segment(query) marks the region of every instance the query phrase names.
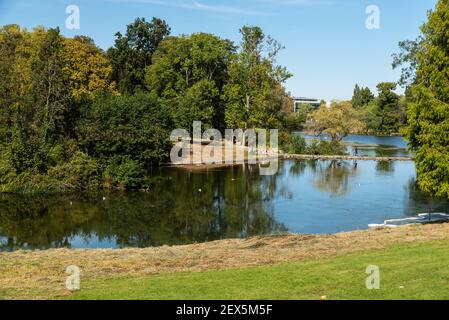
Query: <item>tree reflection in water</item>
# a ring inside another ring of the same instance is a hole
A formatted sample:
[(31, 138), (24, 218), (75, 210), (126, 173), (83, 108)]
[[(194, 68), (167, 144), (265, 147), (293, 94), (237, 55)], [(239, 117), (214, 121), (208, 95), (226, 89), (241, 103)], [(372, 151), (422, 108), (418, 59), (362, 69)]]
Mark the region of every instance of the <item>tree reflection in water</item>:
[(434, 199), (423, 193), (416, 186), (413, 162), (398, 162), (391, 166), (371, 161), (362, 161), (357, 164), (350, 161), (280, 161), (278, 174), (271, 176), (260, 176), (258, 166), (243, 166), (191, 172), (174, 168), (160, 168), (151, 173), (154, 180), (153, 187), (147, 192), (84, 193), (55, 195), (0, 195), (0, 250), (14, 250), (22, 248), (79, 247), (141, 247), (182, 244), (230, 238), (239, 238), (287, 231), (287, 227), (279, 221), (285, 222), (290, 232), (313, 233), (330, 233), (365, 228), (371, 223), (393, 218), (402, 218), (424, 212), (449, 212), (449, 201), (445, 199)]
[(317, 161), (314, 166), (310, 166), (313, 170), (313, 185), (320, 191), (324, 193), (328, 193), (333, 197), (343, 196), (349, 193), (351, 190), (352, 183), (354, 179), (358, 174), (357, 167), (357, 162), (341, 161)]
[(376, 164), (376, 170), (377, 174), (382, 175), (393, 175), (395, 170), (395, 162), (393, 161), (378, 161)]
[(405, 214), (410, 217), (416, 217), (420, 213), (449, 213), (449, 204), (447, 199), (431, 197), (420, 190), (417, 183), (416, 178), (412, 178), (409, 182), (405, 187), (405, 194), (409, 196), (407, 196), (404, 201)]
[(257, 166), (238, 167), (191, 173), (181, 169), (163, 168), (156, 174), (160, 179), (148, 193), (135, 192), (119, 193), (93, 193), (54, 195), (0, 195), (0, 250), (13, 250), (21, 248), (31, 248), (70, 247), (76, 237), (83, 239), (88, 247), (91, 242), (100, 241), (114, 247), (140, 247), (181, 244), (214, 240), (226, 238), (245, 237), (286, 231), (286, 227), (275, 221), (272, 201), (277, 195), (277, 176), (260, 177)]

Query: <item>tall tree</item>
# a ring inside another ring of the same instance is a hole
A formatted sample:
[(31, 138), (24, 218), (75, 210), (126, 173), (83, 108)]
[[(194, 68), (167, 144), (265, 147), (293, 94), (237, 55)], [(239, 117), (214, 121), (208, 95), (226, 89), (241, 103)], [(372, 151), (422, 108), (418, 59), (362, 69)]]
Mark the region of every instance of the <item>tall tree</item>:
[(220, 97), (228, 78), (228, 67), (231, 57), (235, 50), (233, 44), (228, 40), (224, 40), (210, 34), (201, 33), (188, 36), (170, 37), (162, 42), (153, 57), (153, 64), (147, 68), (146, 77), (146, 84), (150, 91), (170, 101), (173, 109), (173, 114), (177, 127), (188, 129), (192, 127), (192, 120), (203, 121), (205, 126), (213, 127), (219, 129), (224, 129), (224, 105)]
[(226, 102), (226, 122), (228, 127), (233, 128), (260, 127), (260, 128), (271, 127), (279, 127), (281, 112), (286, 99), (287, 95), (282, 85), (291, 75), (285, 68), (276, 64), (276, 58), (279, 52), (283, 47), (275, 40), (270, 37), (265, 35), (260, 27), (244, 26), (240, 31), (242, 36), (242, 40), (238, 54), (234, 58), (229, 69), (229, 82), (225, 87), (224, 98)]
[(13, 158), (18, 165), (27, 164), (16, 168), (19, 172), (31, 168), (44, 172), (47, 170), (48, 156), (53, 145), (62, 139), (65, 133), (67, 123), (65, 117), (69, 108), (71, 95), (69, 87), (68, 76), (64, 71), (63, 46), (63, 39), (60, 35), (59, 29), (49, 29), (40, 45), (36, 56), (31, 62), (31, 83), (29, 91), (25, 93), (28, 101), (15, 115), (15, 124), (12, 129), (13, 137), (10, 149)]
[(37, 60), (33, 63), (32, 70), (32, 88), (31, 90), (34, 104), (37, 109), (37, 114), (40, 131), (40, 135), (43, 144), (51, 143), (60, 135), (64, 134), (65, 125), (64, 116), (69, 107), (69, 101), (71, 94), (69, 87), (69, 81), (68, 74), (64, 71), (63, 42), (59, 29), (49, 29), (45, 40), (40, 48)]
[(386, 134), (397, 133), (399, 129), (400, 111), (400, 105), (399, 101), (400, 97), (394, 91), (397, 87), (396, 83), (385, 82), (377, 84), (378, 93), (377, 104), (378, 106), (377, 111), (377, 115), (380, 120), (378, 131), (379, 133)]
[(121, 93), (132, 93), (138, 90), (144, 89), (145, 68), (151, 64), (152, 56), (161, 42), (170, 34), (171, 30), (167, 23), (163, 20), (154, 17), (151, 22), (147, 22), (144, 18), (138, 18), (131, 24), (127, 26), (126, 34), (123, 36), (120, 32), (116, 33), (116, 38), (114, 47), (110, 48), (107, 53), (113, 69), (112, 78), (117, 84)]
[(354, 93), (352, 99), (352, 103), (353, 107), (357, 109), (367, 105), (372, 101), (373, 101), (375, 97), (371, 91), (368, 87), (364, 88), (360, 88), (358, 84), (356, 84), (354, 91)]
[(73, 97), (78, 100), (87, 99), (92, 99), (101, 94), (107, 92), (115, 92), (115, 82), (111, 81), (112, 73), (112, 68), (106, 56), (102, 50), (96, 46), (94, 42), (91, 38), (83, 36), (77, 36), (73, 38), (64, 38), (64, 70), (69, 76), (69, 83)]
[(449, 0), (439, 0), (434, 10), (428, 13), (428, 22), (421, 27), (423, 39), (417, 54), (417, 70), (415, 83), (412, 89), (413, 97), (413, 102), (409, 108), (408, 117), (409, 117), (408, 138), (416, 151), (416, 162), (419, 186), (424, 190), (438, 196), (449, 197), (449, 61), (449, 52), (448, 48), (449, 38)]
[(17, 104), (20, 97), (18, 87), (20, 81), (16, 66), (20, 56), (24, 41), (23, 33), (18, 25), (8, 25), (0, 28), (0, 113), (0, 146), (4, 146), (4, 144), (10, 140), (10, 137), (14, 110), (13, 106)]

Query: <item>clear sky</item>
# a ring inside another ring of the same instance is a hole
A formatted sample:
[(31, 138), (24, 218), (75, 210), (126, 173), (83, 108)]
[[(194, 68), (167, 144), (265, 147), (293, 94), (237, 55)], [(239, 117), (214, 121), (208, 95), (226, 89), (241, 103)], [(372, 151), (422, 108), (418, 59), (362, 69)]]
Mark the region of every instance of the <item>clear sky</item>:
[[(419, 33), (419, 27), (426, 19), (426, 12), (435, 6), (437, 0), (242, 0), (40, 0), (0, 0), (0, 25), (15, 23), (30, 28), (39, 25), (50, 27), (59, 26), (63, 34), (70, 36), (81, 34), (91, 36), (101, 48), (106, 49), (114, 44), (114, 34), (118, 31), (123, 32), (127, 24), (131, 22), (137, 17), (144, 17), (148, 20), (155, 16), (166, 20), (172, 28), (172, 34), (187, 34), (197, 32), (207, 32), (239, 42), (239, 28), (245, 24), (261, 26), (265, 32), (281, 42), (285, 47), (277, 61), (288, 68), (295, 76), (285, 84), (292, 95), (313, 97), (327, 100), (336, 99), (347, 99), (351, 97), (355, 82), (374, 90), (377, 82), (398, 80), (398, 72), (391, 69), (392, 53), (397, 52), (397, 43), (402, 40), (416, 38)], [(69, 30), (64, 26), (67, 17), (66, 10), (67, 5), (77, 5), (80, 9), (80, 30)], [(380, 29), (368, 30), (365, 25), (368, 15), (365, 11), (369, 5), (377, 5), (380, 10)]]

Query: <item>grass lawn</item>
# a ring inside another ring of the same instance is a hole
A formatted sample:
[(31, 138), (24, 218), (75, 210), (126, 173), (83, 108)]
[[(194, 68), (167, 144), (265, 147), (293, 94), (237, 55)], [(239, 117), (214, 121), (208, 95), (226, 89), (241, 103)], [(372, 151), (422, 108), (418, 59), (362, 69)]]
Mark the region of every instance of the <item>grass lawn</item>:
[[(293, 262), (276, 265), (225, 270), (198, 272), (165, 273), (155, 276), (144, 276), (81, 281), (81, 290), (68, 297), (72, 299), (194, 299), (320, 299), (324, 296), (328, 299), (449, 299), (449, 239), (416, 244), (412, 243), (392, 246), (386, 249), (352, 254), (331, 258), (316, 259), (299, 262)], [(368, 265), (378, 265), (381, 273), (381, 290), (367, 290), (364, 282), (368, 276), (365, 272)]]

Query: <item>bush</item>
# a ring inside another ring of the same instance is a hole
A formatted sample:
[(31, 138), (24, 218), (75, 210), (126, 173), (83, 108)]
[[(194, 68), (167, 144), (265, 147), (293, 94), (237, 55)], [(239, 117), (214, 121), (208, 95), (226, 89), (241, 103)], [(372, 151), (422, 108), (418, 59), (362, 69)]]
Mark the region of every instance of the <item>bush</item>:
[(0, 192), (13, 193), (17, 192), (26, 193), (28, 192), (39, 193), (51, 192), (60, 191), (60, 182), (46, 175), (42, 174), (35, 170), (31, 169), (21, 173), (5, 184), (0, 185)]
[(141, 187), (145, 185), (145, 172), (142, 165), (136, 161), (133, 160), (128, 157), (116, 157), (111, 159), (106, 169), (104, 174), (106, 182), (106, 187), (117, 187), (120, 189), (125, 189)]
[(302, 154), (306, 153), (307, 145), (305, 140), (302, 136), (291, 134), (287, 134), (289, 135), (281, 135), (281, 147), (284, 152), (291, 154)]
[(0, 154), (0, 185), (3, 184), (8, 183), (13, 180), (16, 176), (16, 171), (11, 160), (11, 157), (9, 153), (5, 152), (4, 152)]
[(69, 138), (65, 138), (64, 140), (54, 144), (48, 150), (46, 156), (46, 160), (49, 168), (60, 164), (68, 162), (79, 150), (77, 146), (77, 141)]
[(115, 96), (111, 95), (100, 97), (91, 105), (84, 106), (81, 119), (77, 126), (78, 137), (81, 148), (88, 151), (89, 155), (99, 160), (103, 163), (107, 163), (112, 157), (128, 157), (142, 164), (147, 168), (160, 163), (168, 159), (172, 145), (170, 141), (170, 134), (173, 128), (170, 114), (168, 108), (155, 96), (143, 93), (138, 93), (132, 96)]
[(314, 155), (347, 155), (347, 151), (345, 145), (339, 142), (335, 141), (326, 141), (314, 140), (307, 148), (307, 154)]
[(94, 159), (84, 153), (79, 151), (72, 157), (68, 163), (56, 166), (49, 169), (48, 174), (49, 178), (53, 178), (60, 182), (59, 189), (98, 189), (101, 185), (101, 172), (99, 163)]

